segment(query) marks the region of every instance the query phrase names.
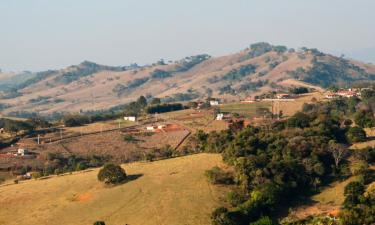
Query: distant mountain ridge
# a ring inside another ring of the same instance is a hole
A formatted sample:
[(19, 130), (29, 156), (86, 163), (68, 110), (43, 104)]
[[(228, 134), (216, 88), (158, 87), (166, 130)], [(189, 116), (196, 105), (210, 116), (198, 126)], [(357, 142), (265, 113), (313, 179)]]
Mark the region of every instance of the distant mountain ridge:
[(59, 70), (53, 70), (35, 73), (16, 74), (0, 77), (0, 103), (3, 107), (3, 113), (7, 113), (25, 111), (49, 114), (56, 112), (78, 112), (105, 109), (130, 102), (141, 95), (148, 97), (158, 97), (166, 101), (187, 101), (209, 97), (215, 97), (230, 101), (275, 90), (282, 91), (287, 91), (291, 86), (302, 85), (316, 86), (316, 89), (326, 88), (332, 85), (349, 86), (356, 82), (375, 80), (375, 66), (323, 53), (315, 49), (302, 48), (297, 50), (262, 42), (253, 44), (248, 48), (240, 52), (230, 55), (218, 57), (212, 57), (206, 54), (192, 56), (170, 63), (166, 63), (162, 60), (151, 65), (139, 66), (135, 64), (128, 66), (106, 66), (87, 61)]

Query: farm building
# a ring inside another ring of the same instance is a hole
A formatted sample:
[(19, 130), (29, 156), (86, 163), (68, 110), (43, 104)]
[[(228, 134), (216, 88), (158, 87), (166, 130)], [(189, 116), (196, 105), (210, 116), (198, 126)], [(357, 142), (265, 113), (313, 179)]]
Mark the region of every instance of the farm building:
[(220, 120), (218, 121), (223, 120), (227, 120), (225, 121), (231, 120), (233, 116), (231, 114), (227, 114), (219, 113), (218, 115), (217, 113), (216, 120)]
[(29, 154), (29, 151), (26, 149), (20, 148), (16, 151), (18, 152), (14, 155), (19, 156), (24, 156)]
[(348, 98), (357, 96), (357, 92), (356, 92), (351, 89), (347, 89), (349, 90), (339, 90), (336, 94), (339, 96), (346, 97)]
[(129, 121), (136, 122), (136, 119), (138, 119), (134, 116), (128, 116), (124, 117), (125, 122), (126, 121)]
[(219, 105), (219, 101), (217, 100), (211, 100), (210, 102), (210, 106), (218, 106)]
[(332, 99), (337, 97), (337, 94), (335, 93), (330, 93), (332, 92), (328, 93), (327, 93), (325, 97), (328, 99)]
[(217, 113), (216, 120), (222, 121), (220, 120), (223, 120), (224, 116), (224, 114), (223, 113), (219, 113), (218, 115)]

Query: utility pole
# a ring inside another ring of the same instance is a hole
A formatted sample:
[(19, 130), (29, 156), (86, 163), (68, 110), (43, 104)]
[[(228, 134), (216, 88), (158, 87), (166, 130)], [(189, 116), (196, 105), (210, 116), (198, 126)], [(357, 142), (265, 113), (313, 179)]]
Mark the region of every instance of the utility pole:
[(40, 137), (39, 133), (37, 139), (38, 145), (40, 145)]
[(60, 128), (60, 140), (62, 140), (62, 128)]

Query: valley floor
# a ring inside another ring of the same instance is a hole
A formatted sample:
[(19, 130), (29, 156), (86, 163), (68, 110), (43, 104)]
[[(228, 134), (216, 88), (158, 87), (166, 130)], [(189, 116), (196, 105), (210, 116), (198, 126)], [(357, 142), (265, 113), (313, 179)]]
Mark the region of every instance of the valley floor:
[(198, 154), (189, 156), (148, 163), (144, 162), (125, 164), (123, 166), (129, 176), (129, 182), (118, 186), (107, 187), (97, 180), (98, 169), (90, 170), (70, 175), (54, 176), (46, 179), (32, 180), (5, 186), (0, 186), (0, 225), (23, 225), (34, 224), (43, 225), (60, 224), (89, 225), (98, 220), (104, 220), (108, 225), (125, 224), (133, 225), (184, 224), (210, 224), (210, 214), (214, 208), (222, 205), (227, 188), (214, 186), (208, 183), (203, 172), (215, 166), (225, 167), (219, 154)]

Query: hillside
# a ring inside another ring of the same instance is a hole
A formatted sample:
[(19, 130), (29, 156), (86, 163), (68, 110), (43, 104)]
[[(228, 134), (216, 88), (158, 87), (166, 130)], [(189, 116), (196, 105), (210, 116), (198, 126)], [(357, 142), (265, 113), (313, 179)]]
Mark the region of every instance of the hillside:
[[(298, 51), (281, 46), (275, 46), (265, 43), (257, 43), (238, 53), (219, 57), (211, 57), (207, 55), (199, 55), (190, 57), (168, 64), (163, 61), (150, 65), (143, 66), (113, 67), (100, 65), (87, 61), (75, 66), (56, 71), (49, 71), (29, 74), (30, 78), (25, 80), (17, 79), (10, 85), (8, 77), (6, 88), (0, 86), (0, 104), (6, 114), (18, 111), (32, 111), (44, 114), (62, 111), (76, 112), (83, 111), (105, 109), (127, 103), (142, 95), (163, 98), (164, 101), (186, 101), (205, 98), (209, 96), (216, 97), (229, 101), (274, 90), (285, 91), (292, 86), (306, 86), (321, 90), (332, 85), (347, 86), (359, 81), (375, 80), (375, 66), (341, 58), (322, 53), (315, 49), (302, 48)], [(12, 78), (25, 77), (15, 74)]]
[(97, 169), (71, 175), (52, 177), (48, 179), (27, 181), (19, 184), (0, 187), (0, 205), (7, 205), (0, 210), (0, 224), (9, 225), (15, 224), (19, 225), (36, 224), (41, 225), (46, 224), (92, 224), (97, 220), (103, 220), (108, 224), (141, 224), (145, 225), (166, 224), (210, 224), (210, 214), (214, 208), (219, 206), (226, 189), (222, 187), (213, 186), (208, 183), (204, 175), (204, 171), (215, 166), (223, 166), (220, 155), (208, 154), (200, 154), (190, 156), (148, 163), (139, 163), (127, 164), (123, 166), (132, 180), (124, 184), (113, 187), (106, 187), (97, 180)]

